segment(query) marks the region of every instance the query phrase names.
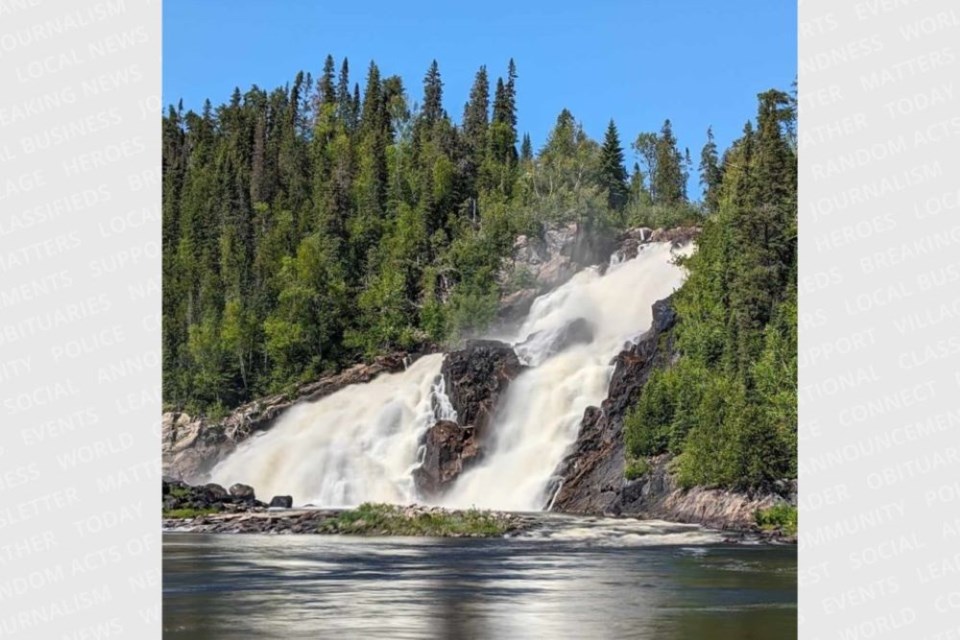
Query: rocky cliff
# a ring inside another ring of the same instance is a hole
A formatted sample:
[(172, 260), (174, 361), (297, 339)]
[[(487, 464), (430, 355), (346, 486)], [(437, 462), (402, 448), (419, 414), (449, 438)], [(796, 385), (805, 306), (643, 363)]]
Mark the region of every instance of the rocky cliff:
[(585, 410), (577, 440), (558, 468), (556, 490), (551, 507), (554, 511), (589, 514), (630, 515), (679, 522), (698, 523), (712, 528), (742, 530), (755, 529), (755, 511), (784, 503), (796, 505), (797, 481), (782, 483), (777, 492), (746, 493), (705, 487), (680, 488), (670, 470), (671, 456), (666, 454), (649, 460), (650, 470), (639, 478), (631, 481), (626, 480), (624, 474), (626, 464), (623, 423), (627, 410), (636, 402), (652, 372), (658, 368), (669, 366), (675, 360), (674, 340), (675, 314), (669, 298), (653, 304), (653, 326), (634, 343), (626, 345), (617, 358), (607, 397), (599, 407), (589, 407)]
[(579, 435), (570, 452), (560, 465), (557, 472), (559, 489), (552, 502), (552, 510), (576, 513), (600, 513), (617, 512), (623, 483), (625, 462), (623, 434), (623, 419), (627, 411), (636, 401), (644, 384), (657, 366), (666, 366), (672, 357), (672, 330), (676, 321), (675, 313), (668, 299), (654, 303), (652, 326), (635, 343), (629, 344), (616, 356), (607, 398), (602, 402), (601, 407), (589, 407), (585, 410)]

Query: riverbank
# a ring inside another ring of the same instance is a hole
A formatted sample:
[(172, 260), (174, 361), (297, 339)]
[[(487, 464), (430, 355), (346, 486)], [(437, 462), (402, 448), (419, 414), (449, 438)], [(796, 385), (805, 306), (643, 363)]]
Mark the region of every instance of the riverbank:
[(275, 496), (268, 504), (257, 499), (252, 488), (241, 484), (234, 485), (228, 490), (215, 484), (192, 486), (180, 481), (163, 479), (163, 531), (177, 533), (248, 534), (291, 534), (475, 538), (582, 536), (585, 541), (605, 539), (615, 545), (647, 533), (646, 528), (655, 524), (659, 531), (680, 532), (701, 532), (703, 544), (730, 543), (796, 543), (795, 519), (793, 528), (778, 526), (777, 514), (769, 514), (763, 525), (721, 531), (696, 525), (644, 519), (629, 515), (611, 516), (569, 515), (552, 512), (511, 512), (473, 509), (459, 510), (423, 505), (363, 504), (354, 508), (292, 507), (290, 496)]
[(238, 512), (198, 513), (182, 517), (163, 517), (164, 530), (198, 533), (309, 534), (380, 536), (465, 537), (500, 537), (525, 531), (533, 525), (535, 519), (519, 514), (472, 510), (452, 510), (416, 505), (405, 506), (366, 503), (354, 509), (321, 509), (313, 508), (291, 509), (261, 509)]

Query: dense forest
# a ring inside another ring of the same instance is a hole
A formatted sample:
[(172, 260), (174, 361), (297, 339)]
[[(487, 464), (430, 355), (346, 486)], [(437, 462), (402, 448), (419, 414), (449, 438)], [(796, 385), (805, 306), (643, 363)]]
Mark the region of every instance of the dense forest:
[(481, 330), (495, 317), (501, 295), (523, 285), (523, 273), (503, 278), (500, 267), (518, 234), (539, 235), (552, 225), (576, 222), (585, 234), (612, 235), (631, 226), (703, 225), (699, 252), (687, 261), (691, 277), (677, 296), (679, 362), (655, 376), (627, 423), (628, 448), (636, 459), (667, 451), (679, 453), (684, 482), (750, 486), (795, 474), (796, 394), (796, 166), (793, 97), (777, 90), (760, 94), (758, 116), (731, 147), (721, 154), (708, 130), (698, 167), (702, 192), (689, 199), (686, 186), (694, 166), (688, 150), (680, 148), (668, 119), (657, 132), (639, 132), (630, 142), (637, 161), (628, 172), (619, 131), (611, 119), (602, 143), (589, 138), (572, 113), (562, 109), (543, 147), (534, 152), (529, 135), (519, 136), (516, 102), (518, 74), (512, 59), (496, 83), (480, 67), (458, 124), (443, 109), (443, 81), (436, 61), (426, 70), (420, 100), (413, 100), (398, 76), (383, 77), (376, 63), (369, 64), (362, 93), (345, 60), (338, 66), (329, 55), (318, 78), (300, 72), (292, 83), (268, 92), (255, 86), (215, 108), (208, 101), (199, 113), (171, 105), (163, 119), (163, 393), (166, 406), (214, 415), (259, 395), (277, 391), (386, 351), (447, 342)]
[[(646, 465), (644, 457), (669, 452), (676, 454), (678, 476), (683, 485), (713, 485), (737, 488), (769, 487), (778, 480), (797, 477), (797, 198), (796, 111), (793, 97), (778, 91), (761, 93), (756, 123), (747, 122), (742, 135), (724, 155), (718, 178), (720, 187), (712, 192), (712, 213), (705, 218), (696, 253), (686, 261), (690, 276), (675, 298), (678, 316), (677, 345), (680, 357), (672, 367), (653, 373), (624, 427), (629, 452), (635, 459), (627, 474), (642, 472)], [(715, 151), (705, 147), (704, 158)]]

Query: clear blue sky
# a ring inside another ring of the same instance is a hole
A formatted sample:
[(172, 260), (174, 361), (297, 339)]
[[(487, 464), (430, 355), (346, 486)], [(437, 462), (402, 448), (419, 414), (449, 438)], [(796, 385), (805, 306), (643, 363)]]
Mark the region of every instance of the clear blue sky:
[[(227, 101), (235, 85), (244, 90), (254, 83), (267, 90), (289, 83), (300, 69), (317, 75), (327, 54), (350, 60), (352, 82), (363, 83), (369, 61), (375, 59), (383, 76), (400, 75), (412, 101), (422, 102), (422, 79), (432, 59), (437, 58), (444, 84), (443, 103), (453, 119), (459, 122), (476, 70), (485, 63), (493, 86), (498, 75), (505, 75), (510, 56), (517, 62), (518, 131), (529, 132), (538, 150), (562, 108), (569, 108), (591, 137), (600, 140), (611, 116), (617, 123), (630, 169), (635, 157), (629, 145), (640, 131), (656, 131), (669, 116), (681, 147), (688, 146), (696, 164), (708, 125), (712, 125), (721, 149), (738, 136), (745, 121), (756, 113), (756, 94), (771, 87), (789, 90), (797, 69), (796, 2), (785, 0), (576, 0), (487, 0), (483, 2), (347, 0), (330, 1), (164, 0), (163, 92), (165, 105), (183, 99), (185, 107), (198, 110), (207, 97), (215, 105)], [(700, 194), (694, 179), (690, 182), (691, 198)]]

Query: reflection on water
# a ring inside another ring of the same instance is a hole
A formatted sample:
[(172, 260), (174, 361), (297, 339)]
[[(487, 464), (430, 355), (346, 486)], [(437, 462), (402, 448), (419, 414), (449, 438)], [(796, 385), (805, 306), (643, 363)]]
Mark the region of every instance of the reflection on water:
[[(796, 637), (796, 548), (758, 545), (702, 544), (711, 535), (698, 528), (658, 523), (636, 523), (638, 531), (623, 531), (624, 521), (577, 521), (575, 527), (555, 524), (536, 537), (488, 540), (167, 534), (164, 539), (164, 635), (169, 638), (210, 639), (243, 638), (580, 638), (756, 639)], [(611, 522), (620, 533), (607, 538), (597, 533)]]

